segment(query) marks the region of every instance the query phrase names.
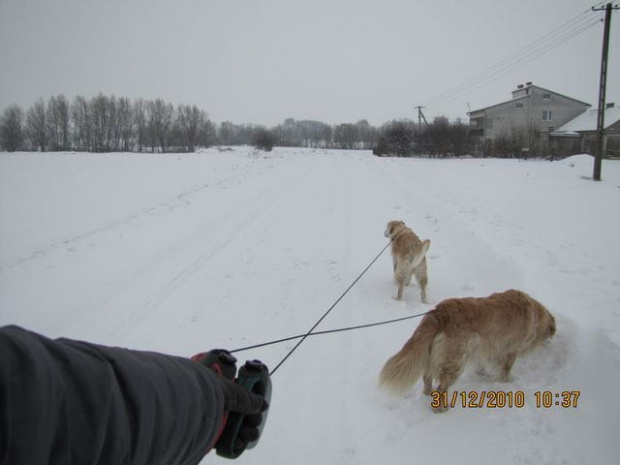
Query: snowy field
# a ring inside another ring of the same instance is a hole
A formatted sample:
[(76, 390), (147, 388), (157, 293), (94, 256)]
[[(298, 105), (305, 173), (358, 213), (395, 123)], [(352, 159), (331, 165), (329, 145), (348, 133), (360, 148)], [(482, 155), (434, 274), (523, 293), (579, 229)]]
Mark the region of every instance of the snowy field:
[[(387, 220), (402, 219), (422, 237), (433, 241), (428, 255), (430, 303), (461, 296), (482, 296), (512, 288), (524, 290), (545, 304), (556, 316), (559, 330), (550, 345), (516, 362), (511, 382), (499, 383), (467, 371), (453, 388), (460, 391), (524, 391), (526, 404), (521, 408), (455, 408), (445, 414), (433, 414), (419, 384), (404, 398), (392, 398), (377, 389), (377, 376), (383, 364), (410, 336), (420, 319), (378, 327), (309, 338), (273, 376), (274, 391), (269, 420), (260, 444), (237, 460), (238, 464), (275, 465), (442, 463), (511, 464), (613, 464), (620, 452), (620, 162), (603, 162), (603, 182), (591, 182), (592, 159), (584, 154), (559, 162), (480, 159), (447, 160), (375, 158), (369, 153), (279, 148), (268, 154), (240, 148), (179, 155), (115, 154), (0, 154), (0, 324), (17, 324), (52, 337), (65, 336), (99, 343), (187, 356), (214, 347), (234, 349), (307, 331), (387, 243), (383, 233)], [(421, 303), (417, 287), (406, 288), (404, 301), (396, 302), (387, 250), (316, 330), (324, 330), (408, 316), (433, 308)], [(580, 391), (577, 408), (536, 408), (535, 391)], [(273, 368), (296, 341), (239, 353), (240, 360), (257, 357)], [(203, 463), (231, 463), (211, 453)]]

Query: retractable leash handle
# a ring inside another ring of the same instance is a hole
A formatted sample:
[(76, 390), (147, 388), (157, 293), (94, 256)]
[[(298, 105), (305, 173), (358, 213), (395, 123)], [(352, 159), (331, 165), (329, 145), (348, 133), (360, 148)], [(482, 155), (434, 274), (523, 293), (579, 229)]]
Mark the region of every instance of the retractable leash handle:
[[(229, 458), (237, 458), (244, 450), (252, 448), (256, 446), (262, 434), (267, 419), (268, 409), (258, 414), (259, 420), (257, 427), (258, 431), (258, 435), (257, 439), (246, 444), (242, 443), (238, 441), (239, 435), (245, 419), (245, 415), (235, 412), (230, 413), (225, 427), (215, 447), (217, 455)], [(254, 393), (264, 398), (269, 405), (271, 400), (272, 386), (268, 368), (261, 362), (257, 360), (249, 360), (240, 368), (236, 382)]]
[(230, 352), (224, 349), (212, 349), (212, 350), (194, 355), (191, 360), (196, 361), (210, 368), (215, 372), (220, 375), (231, 380), (234, 380), (237, 370), (236, 364), (237, 360)]

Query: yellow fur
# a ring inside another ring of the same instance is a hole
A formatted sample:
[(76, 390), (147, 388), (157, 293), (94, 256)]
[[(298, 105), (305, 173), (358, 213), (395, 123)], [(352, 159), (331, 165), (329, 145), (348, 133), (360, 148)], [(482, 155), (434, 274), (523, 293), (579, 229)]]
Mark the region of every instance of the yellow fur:
[(433, 310), (426, 314), (412, 336), (405, 344), (401, 350), (387, 361), (380, 374), (380, 385), (397, 394), (402, 394), (409, 390), (422, 375), (424, 383), (424, 394), (431, 394), (433, 380), (439, 381), (436, 390), (444, 392), (458, 379), (468, 360), (474, 357), (478, 360), (494, 366), (499, 370), (498, 376), (502, 381), (509, 378), (511, 369), (517, 357), (539, 346), (554, 335), (556, 328), (554, 318), (544, 306), (525, 293), (514, 289), (482, 298), (456, 298), (443, 301)]
[(411, 229), (407, 227), (403, 221), (394, 220), (389, 222), (384, 235), (392, 240), (391, 248), (393, 263), (394, 278), (398, 288), (396, 300), (401, 300), (403, 295), (404, 286), (409, 285), (414, 274), (421, 291), (421, 298), (422, 302), (426, 303), (426, 287), (428, 282), (426, 258), (426, 253), (430, 245), (430, 240), (421, 241), (418, 237)]

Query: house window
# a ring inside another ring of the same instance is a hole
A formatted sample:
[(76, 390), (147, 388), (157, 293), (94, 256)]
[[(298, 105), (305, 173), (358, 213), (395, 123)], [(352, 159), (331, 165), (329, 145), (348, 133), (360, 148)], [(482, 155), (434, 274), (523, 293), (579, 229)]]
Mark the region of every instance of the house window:
[(548, 110), (544, 110), (542, 113), (542, 120), (545, 121), (552, 121), (552, 111)]
[(515, 105), (517, 109), (522, 109), (524, 106), (525, 105), (521, 102), (517, 103)]
[(551, 94), (549, 93), (544, 93), (543, 96), (543, 100), (551, 100)]

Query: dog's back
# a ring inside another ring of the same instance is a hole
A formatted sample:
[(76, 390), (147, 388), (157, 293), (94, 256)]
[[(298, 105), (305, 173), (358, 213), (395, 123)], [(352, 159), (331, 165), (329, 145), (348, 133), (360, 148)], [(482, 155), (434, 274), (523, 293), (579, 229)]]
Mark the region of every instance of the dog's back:
[(410, 284), (412, 276), (415, 275), (421, 290), (422, 301), (426, 303), (426, 286), (428, 282), (426, 263), (426, 254), (430, 245), (430, 240), (421, 241), (419, 237), (401, 221), (395, 220), (389, 222), (384, 235), (392, 240), (391, 249), (394, 267), (394, 277), (398, 287), (397, 300), (401, 300), (404, 286)]
[(415, 252), (415, 248), (421, 246), (422, 242), (419, 238), (410, 228), (403, 225), (395, 231), (392, 237), (392, 254), (400, 257), (413, 259), (413, 256)]
[(438, 391), (446, 390), (460, 375), (468, 359), (473, 356), (478, 356), (496, 365), (500, 370), (500, 378), (506, 378), (517, 356), (532, 350), (555, 333), (555, 320), (544, 306), (523, 292), (511, 290), (484, 298), (459, 298), (442, 301), (435, 309), (427, 313), (414, 333), (401, 350), (387, 361), (380, 375), (380, 384), (397, 393), (405, 392), (423, 375), (425, 393), (430, 394), (433, 379), (439, 379)]

